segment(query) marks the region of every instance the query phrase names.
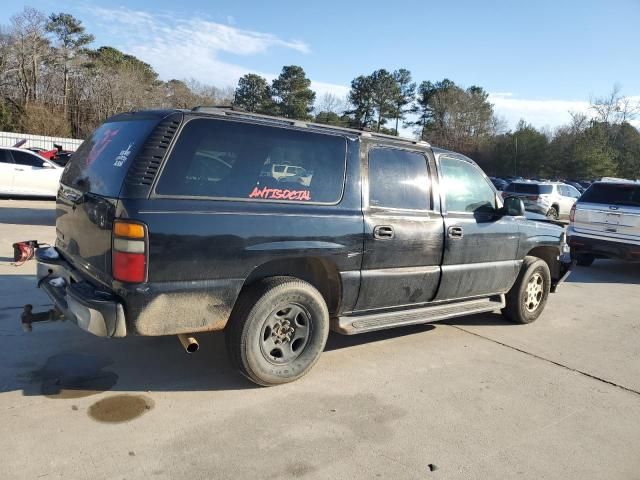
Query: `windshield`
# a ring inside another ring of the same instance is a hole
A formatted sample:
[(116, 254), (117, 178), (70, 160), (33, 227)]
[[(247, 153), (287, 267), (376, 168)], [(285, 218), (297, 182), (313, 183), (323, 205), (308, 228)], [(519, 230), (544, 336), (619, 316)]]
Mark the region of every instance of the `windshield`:
[(604, 183), (600, 184), (592, 184), (582, 196), (580, 200), (582, 202), (618, 205), (640, 206), (640, 185), (632, 184), (609, 184)]
[(153, 127), (159, 122), (155, 119), (112, 121), (103, 124), (86, 140), (82, 144), (72, 157), (66, 167), (61, 180), (63, 184), (100, 195), (108, 197), (117, 197), (119, 193), (128, 168)]

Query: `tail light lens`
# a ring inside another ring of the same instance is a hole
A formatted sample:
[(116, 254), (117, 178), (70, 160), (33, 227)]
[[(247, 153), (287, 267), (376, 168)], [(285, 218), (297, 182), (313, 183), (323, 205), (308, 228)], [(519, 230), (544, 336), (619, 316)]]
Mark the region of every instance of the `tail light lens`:
[(146, 281), (147, 267), (147, 230), (145, 225), (139, 223), (116, 220), (113, 226), (112, 259), (112, 275), (115, 280), (130, 283), (138, 283)]
[(575, 202), (571, 209), (570, 208), (570, 213), (569, 217), (570, 223), (573, 223), (575, 219), (576, 206)]

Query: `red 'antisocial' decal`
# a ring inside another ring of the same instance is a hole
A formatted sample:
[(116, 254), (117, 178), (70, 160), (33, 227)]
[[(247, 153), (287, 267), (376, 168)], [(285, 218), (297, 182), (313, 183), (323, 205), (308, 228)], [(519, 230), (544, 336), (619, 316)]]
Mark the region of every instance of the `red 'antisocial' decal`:
[(263, 187), (261, 190), (257, 185), (249, 195), (249, 198), (274, 199), (288, 200), (309, 201), (311, 200), (311, 194), (309, 190), (300, 190), (278, 189)]

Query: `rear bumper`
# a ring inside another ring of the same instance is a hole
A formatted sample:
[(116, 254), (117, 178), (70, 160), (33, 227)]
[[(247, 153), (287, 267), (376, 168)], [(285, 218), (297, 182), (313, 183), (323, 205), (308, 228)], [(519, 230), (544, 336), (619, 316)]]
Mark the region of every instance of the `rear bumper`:
[(640, 261), (640, 245), (632, 243), (626, 243), (609, 240), (592, 238), (570, 232), (569, 240), (568, 240), (571, 250), (572, 255), (583, 254), (593, 255), (600, 258), (607, 258)]
[(96, 287), (82, 278), (76, 270), (65, 260), (59, 255), (55, 258), (45, 255), (45, 249), (38, 249), (36, 253), (38, 285), (49, 295), (57, 309), (63, 314), (65, 318), (74, 322), (82, 329), (97, 336), (106, 337), (126, 337), (127, 331), (124, 310), (123, 306), (112, 293)]

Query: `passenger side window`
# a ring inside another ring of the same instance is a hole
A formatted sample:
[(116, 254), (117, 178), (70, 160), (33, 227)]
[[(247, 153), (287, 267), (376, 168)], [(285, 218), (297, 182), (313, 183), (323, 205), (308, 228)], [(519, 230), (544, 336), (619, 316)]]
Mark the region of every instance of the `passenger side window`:
[(346, 149), (346, 139), (338, 135), (332, 135), (237, 122), (197, 118), (188, 122), (183, 129), (168, 159), (155, 191), (161, 195), (235, 199), (334, 203), (340, 200), (344, 184)]
[(10, 151), (0, 149), (0, 163), (2, 163), (13, 164), (13, 160)]
[(431, 206), (429, 188), (429, 177), (426, 158), (422, 153), (390, 148), (374, 148), (368, 153), (369, 171), (369, 195), (370, 205), (376, 207), (421, 210), (429, 210)]
[(26, 166), (41, 168), (44, 166), (44, 162), (42, 159), (28, 153), (16, 151), (13, 151), (12, 154), (15, 164), (19, 165)]
[(44, 160), (28, 153), (23, 152), (13, 151), (12, 153), (15, 163), (19, 165), (28, 166), (39, 168), (44, 168), (45, 164)]
[(479, 169), (472, 164), (464, 160), (446, 157), (441, 157), (440, 164), (442, 171), (442, 185), (444, 192), (446, 209), (450, 212), (475, 212), (495, 209), (495, 193)]

